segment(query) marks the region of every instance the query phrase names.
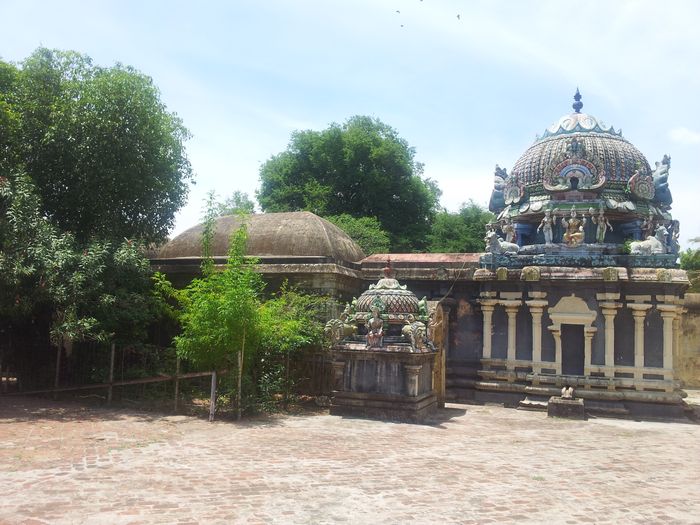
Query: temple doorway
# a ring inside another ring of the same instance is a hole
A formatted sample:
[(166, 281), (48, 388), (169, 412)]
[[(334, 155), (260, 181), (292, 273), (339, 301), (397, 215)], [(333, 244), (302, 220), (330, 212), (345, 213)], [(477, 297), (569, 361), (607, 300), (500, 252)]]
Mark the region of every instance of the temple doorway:
[(565, 375), (584, 375), (584, 358), (585, 354), (584, 349), (585, 342), (583, 325), (567, 324), (561, 324), (562, 351), (562, 373)]

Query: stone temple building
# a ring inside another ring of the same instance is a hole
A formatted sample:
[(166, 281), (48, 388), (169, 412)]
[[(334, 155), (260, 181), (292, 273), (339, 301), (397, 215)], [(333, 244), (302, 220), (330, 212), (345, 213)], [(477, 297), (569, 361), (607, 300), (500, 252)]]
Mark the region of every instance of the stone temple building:
[[(345, 304), (379, 280), (389, 257), (397, 279), (418, 297), (424, 297), (445, 321), (441, 347), (446, 372), (446, 395), (448, 399), (491, 401), (536, 408), (568, 384), (586, 401), (587, 410), (621, 414), (643, 411), (667, 414), (680, 410), (683, 395), (673, 363), (683, 354), (682, 333), (685, 292), (689, 284), (686, 273), (677, 267), (679, 223), (671, 216), (672, 199), (668, 179), (671, 157), (665, 156), (652, 167), (641, 152), (612, 127), (582, 111), (581, 98), (577, 91), (572, 111), (546, 129), (508, 171), (497, 166), (489, 209), (498, 216), (485, 233), (485, 252), (480, 254), (377, 254), (367, 257), (347, 235), (330, 223), (308, 212), (253, 215), (249, 220), (248, 253), (261, 259), (260, 270), (274, 287), (284, 279), (310, 290), (330, 294)], [(152, 264), (178, 282), (185, 282), (199, 271), (201, 230), (199, 225), (176, 237), (161, 249)], [(240, 224), (238, 219), (223, 216), (216, 225), (214, 254), (224, 262), (229, 234)]]

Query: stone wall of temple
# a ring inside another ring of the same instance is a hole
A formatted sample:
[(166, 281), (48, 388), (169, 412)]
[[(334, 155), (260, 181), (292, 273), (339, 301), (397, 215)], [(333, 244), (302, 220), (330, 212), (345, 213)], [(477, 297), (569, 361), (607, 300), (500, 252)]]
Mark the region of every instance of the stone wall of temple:
[(686, 310), (683, 321), (682, 341), (680, 347), (680, 354), (676, 359), (676, 371), (677, 377), (685, 387), (696, 388), (700, 388), (700, 293), (686, 293), (684, 305)]

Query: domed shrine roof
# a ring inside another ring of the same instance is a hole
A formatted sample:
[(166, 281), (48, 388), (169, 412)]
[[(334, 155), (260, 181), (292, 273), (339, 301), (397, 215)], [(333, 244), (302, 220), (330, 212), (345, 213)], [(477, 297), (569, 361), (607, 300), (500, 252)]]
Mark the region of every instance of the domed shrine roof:
[[(262, 257), (278, 256), (325, 256), (341, 261), (354, 262), (365, 258), (363, 251), (344, 231), (328, 221), (310, 212), (295, 212), (255, 214), (245, 219), (248, 237), (246, 248), (247, 255)], [(202, 253), (201, 243), (204, 225), (200, 224), (189, 229), (171, 240), (160, 249), (157, 257), (162, 259), (179, 258), (200, 258)], [(242, 219), (237, 216), (224, 216), (216, 219), (212, 244), (212, 256), (227, 256), (231, 234), (242, 225)]]
[(545, 130), (515, 163), (510, 173), (496, 166), (494, 189), (489, 207), (492, 212), (500, 213), (499, 219), (541, 214), (547, 208), (552, 209), (564, 203), (580, 203), (579, 208), (603, 207), (612, 213), (632, 214), (641, 217), (651, 214), (665, 217), (672, 201), (667, 181), (670, 158), (666, 157), (652, 170), (645, 156), (618, 131), (592, 116), (582, 112), (581, 96), (577, 89), (573, 106), (574, 112), (564, 116)]
[(427, 304), (425, 299), (419, 301), (415, 294), (407, 289), (406, 285), (401, 285), (394, 275), (390, 260), (383, 271), (384, 275), (376, 284), (371, 284), (367, 290), (361, 294), (353, 304), (353, 308), (356, 320), (369, 319), (374, 308), (378, 309), (380, 313), (385, 314), (390, 322), (398, 322), (402, 324), (411, 318), (422, 320), (427, 319)]

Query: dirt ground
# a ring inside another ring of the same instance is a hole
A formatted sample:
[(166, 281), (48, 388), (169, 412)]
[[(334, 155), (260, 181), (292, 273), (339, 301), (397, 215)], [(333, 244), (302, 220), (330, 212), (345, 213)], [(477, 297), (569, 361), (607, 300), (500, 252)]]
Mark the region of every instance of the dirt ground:
[(94, 407), (42, 399), (0, 397), (0, 524), (275, 523), (700, 523), (700, 424), (600, 419), (581, 421), (550, 419), (542, 412), (527, 412), (494, 406), (448, 405), (431, 425), (411, 425), (330, 416), (325, 412), (210, 423), (197, 417)]

